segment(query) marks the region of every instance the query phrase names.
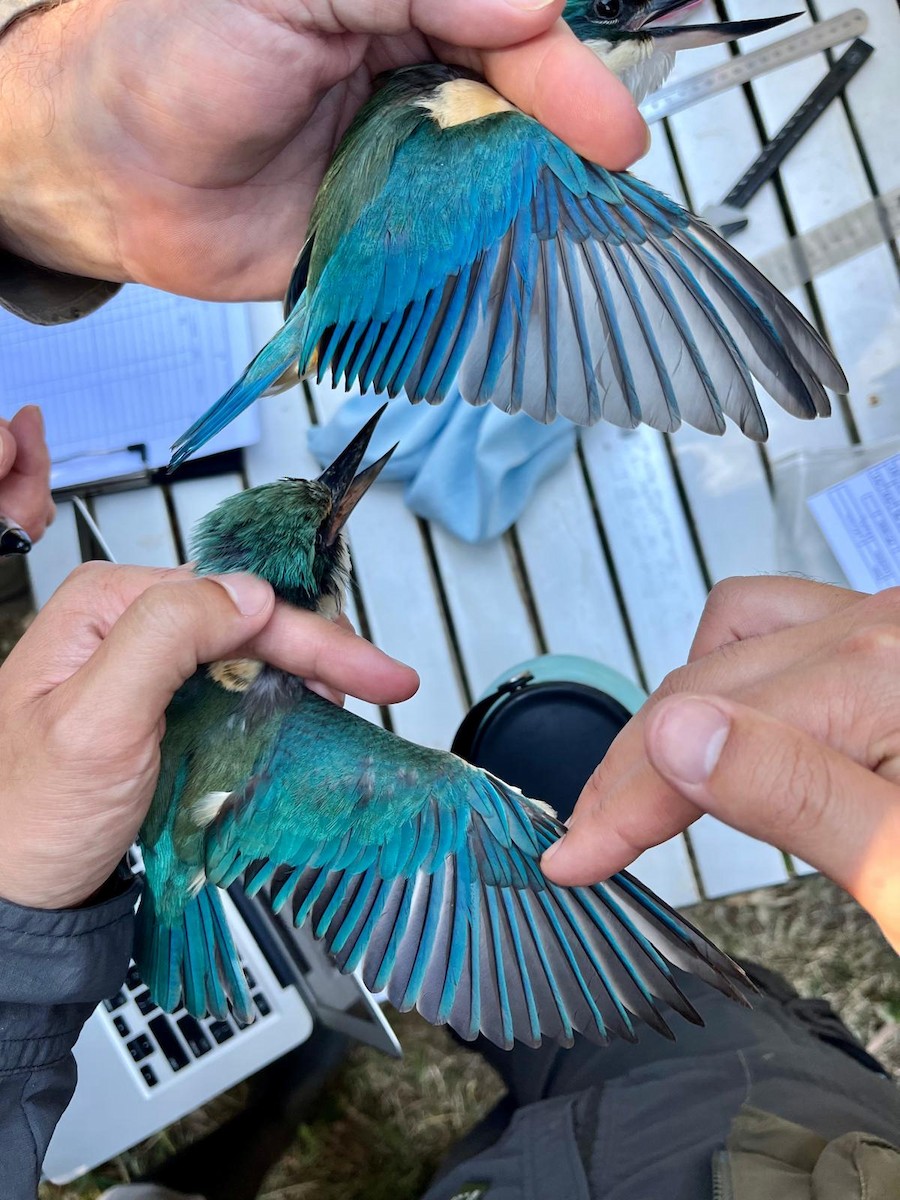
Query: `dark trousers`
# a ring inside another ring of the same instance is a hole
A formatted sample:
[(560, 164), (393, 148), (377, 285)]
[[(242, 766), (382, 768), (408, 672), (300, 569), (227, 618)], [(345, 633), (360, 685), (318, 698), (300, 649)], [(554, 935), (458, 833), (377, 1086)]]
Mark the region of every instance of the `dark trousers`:
[(900, 1143), (900, 1092), (822, 1001), (800, 1000), (781, 978), (752, 967), (764, 990), (750, 1010), (742, 1009), (694, 979), (683, 977), (682, 988), (706, 1020), (704, 1029), (678, 1022), (677, 1041), (669, 1042), (647, 1029), (637, 1045), (618, 1042), (602, 1048), (582, 1040), (569, 1050), (550, 1045), (504, 1052), (482, 1042), (474, 1045), (500, 1073), (509, 1090), (506, 1099), (452, 1151), (424, 1200), (485, 1196), (486, 1200), (711, 1200), (712, 1159), (724, 1145), (734, 1118), (745, 1103), (807, 1127), (830, 1139), (856, 1130)]

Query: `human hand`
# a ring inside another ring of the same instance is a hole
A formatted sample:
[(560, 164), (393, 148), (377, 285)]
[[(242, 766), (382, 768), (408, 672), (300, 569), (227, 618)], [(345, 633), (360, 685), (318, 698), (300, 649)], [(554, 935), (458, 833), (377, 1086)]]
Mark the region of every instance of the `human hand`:
[(71, 0), (20, 20), (3, 39), (4, 57), (17, 67), (4, 75), (2, 100), (7, 116), (0, 195), (1, 231), (8, 249), (44, 265), (109, 280), (134, 280), (180, 293), (224, 300), (266, 298), (283, 295), (322, 175), (348, 122), (368, 96), (373, 75), (388, 68), (439, 58), (476, 69), (516, 105), (534, 115), (578, 151), (610, 168), (625, 168), (645, 151), (647, 130), (627, 90), (560, 21), (561, 0), (470, 0), (276, 0), (157, 0), (151, 5), (122, 0)]
[(50, 459), (45, 440), (42, 416), (38, 407), (31, 404), (21, 409), (9, 421), (0, 417), (0, 514), (12, 520), (29, 534), (32, 540), (39, 539), (55, 515), (55, 506), (51, 498), (50, 483)]
[(80, 904), (101, 887), (134, 839), (150, 804), (158, 773), (165, 711), (174, 693), (202, 662), (248, 655), (378, 704), (407, 699), (419, 685), (414, 671), (392, 659), (342, 625), (278, 604), (269, 584), (248, 575), (196, 577), (185, 568), (167, 571), (92, 563), (75, 571), (37, 616), (0, 671), (0, 897), (29, 907), (64, 908)]
[(560, 884), (592, 883), (624, 867), (645, 849), (684, 831), (703, 811), (803, 858), (846, 888), (874, 917), (893, 946), (900, 952), (900, 587), (871, 596), (792, 578), (730, 579), (712, 591), (686, 666), (672, 673), (617, 739), (584, 789), (564, 840), (542, 860), (547, 875)]

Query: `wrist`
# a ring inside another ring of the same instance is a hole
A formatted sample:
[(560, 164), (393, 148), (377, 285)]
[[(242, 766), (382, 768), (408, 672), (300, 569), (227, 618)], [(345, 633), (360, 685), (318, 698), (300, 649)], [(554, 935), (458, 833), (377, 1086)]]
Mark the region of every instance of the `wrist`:
[(112, 252), (117, 242), (100, 172), (95, 171), (79, 136), (77, 114), (85, 108), (89, 90), (80, 67), (88, 58), (85, 40), (92, 25), (86, 0), (71, 0), (67, 3), (26, 13), (5, 32), (0, 43), (0, 160), (0, 247), (46, 268), (113, 281), (123, 278)]
[[(57, 911), (72, 910), (97, 904), (121, 890), (123, 868), (121, 854), (117, 851), (92, 854), (83, 847), (73, 846), (66, 852), (59, 847), (51, 848), (48, 844), (50, 840), (45, 833), (41, 838), (41, 849), (29, 845), (27, 837), (11, 838), (10, 843), (18, 848), (11, 861), (0, 861), (0, 902), (12, 903), (24, 909)], [(126, 876), (130, 878), (130, 871), (125, 867)]]

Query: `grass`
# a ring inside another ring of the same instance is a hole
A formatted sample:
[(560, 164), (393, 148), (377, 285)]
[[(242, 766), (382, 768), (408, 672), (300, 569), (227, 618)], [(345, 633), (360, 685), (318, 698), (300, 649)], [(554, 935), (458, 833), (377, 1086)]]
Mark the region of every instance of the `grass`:
[[(330, 1088), (322, 1096), (316, 1120), (299, 1127), (292, 1147), (270, 1172), (258, 1200), (417, 1200), (449, 1147), (500, 1098), (499, 1079), (477, 1057), (458, 1047), (444, 1031), (431, 1028), (413, 1013), (393, 1018), (406, 1055), (400, 1063), (365, 1048), (354, 1051)], [(843, 891), (815, 875), (772, 888), (695, 906), (688, 915), (720, 946), (733, 955), (754, 959), (784, 974), (802, 994), (825, 997), (864, 1043), (900, 1078), (900, 971), (897, 959), (867, 915)], [(136, 1148), (66, 1187), (42, 1186), (39, 1200), (96, 1200), (105, 1188), (136, 1178), (235, 1114), (243, 1104), (246, 1087), (238, 1087)], [(0, 661), (31, 621), (30, 604), (12, 570), (4, 566), (0, 573)]]

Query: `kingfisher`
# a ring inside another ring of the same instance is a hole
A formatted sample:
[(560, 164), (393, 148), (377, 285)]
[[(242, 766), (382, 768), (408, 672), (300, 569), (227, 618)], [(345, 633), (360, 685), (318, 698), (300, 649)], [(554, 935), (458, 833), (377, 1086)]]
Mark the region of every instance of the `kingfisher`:
[[(548, 423), (560, 415), (581, 426), (603, 419), (626, 429), (643, 423), (671, 433), (684, 421), (711, 434), (723, 434), (728, 416), (752, 439), (764, 441), (768, 431), (752, 378), (792, 415), (808, 419), (830, 414), (828, 388), (846, 394), (848, 383), (835, 357), (814, 328), (772, 284), (706, 223), (630, 173), (609, 171), (580, 157), (533, 118), (518, 110), (477, 75), (460, 67), (430, 62), (391, 71), (377, 79), (375, 91), (348, 129), (323, 179), (285, 299), (285, 323), (227, 392), (174, 444), (171, 465), (174, 469), (262, 394), (310, 377), (434, 404), (449, 394)], [(775, 27), (791, 17), (674, 26), (658, 23), (694, 0), (568, 0), (563, 18), (639, 101), (666, 80), (678, 50), (726, 42)]]
[[(158, 786), (140, 836), (147, 881), (138, 914), (135, 959), (150, 992), (162, 1009), (173, 1011), (183, 1002), (192, 1014), (251, 1018), (252, 1004), (222, 907), (220, 890), (241, 878), (250, 896), (265, 890), (276, 913), (289, 904), (297, 927), (307, 922), (344, 973), (359, 969), (364, 983), (403, 1011), (414, 1007), (431, 1023), (449, 1025), (467, 1040), (482, 1034), (500, 1046), (539, 1045), (545, 1036), (570, 1045), (576, 1032), (605, 1043), (613, 1034), (634, 1040), (640, 1021), (671, 1037), (664, 1009), (703, 1023), (680, 989), (675, 968), (692, 973), (738, 1001), (748, 985), (742, 969), (626, 871), (592, 887), (563, 888), (543, 877), (539, 858), (565, 831), (550, 807), (448, 752), (415, 745), (319, 697), (294, 676), (259, 662), (241, 659), (202, 666), (176, 694), (167, 712)], [(199, 524), (193, 551), (198, 573), (249, 571), (269, 581), (280, 601), (331, 616), (341, 607), (350, 566), (342, 532), (345, 521), (393, 452), (356, 473), (383, 407), (317, 480), (285, 479), (230, 496)]]

